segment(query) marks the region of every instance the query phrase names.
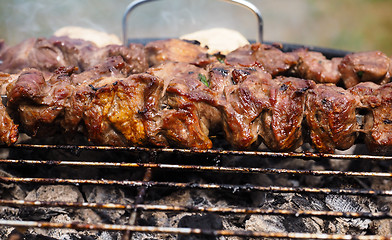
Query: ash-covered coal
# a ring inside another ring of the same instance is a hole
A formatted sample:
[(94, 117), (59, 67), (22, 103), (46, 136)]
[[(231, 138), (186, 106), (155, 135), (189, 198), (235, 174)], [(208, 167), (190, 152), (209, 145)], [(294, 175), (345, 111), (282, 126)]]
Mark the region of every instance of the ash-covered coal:
[[(243, 190), (239, 188), (211, 189), (160, 187), (149, 187), (145, 188), (146, 193), (141, 204), (198, 207), (248, 208), (330, 211), (366, 212), (373, 213), (381, 211), (390, 212), (392, 199), (388, 197), (379, 197), (294, 193), (283, 193)], [(224, 230), (245, 230), (271, 232), (333, 233), (358, 235), (365, 234), (388, 235), (392, 233), (390, 220), (377, 220), (323, 217), (300, 217), (288, 215), (218, 214), (190, 212), (156, 211), (139, 211), (136, 220), (136, 225), (175, 228), (194, 228)], [(370, 171), (392, 172), (391, 164), (386, 162), (372, 162), (322, 159), (312, 160), (268, 158), (233, 156), (209, 156), (173, 154), (166, 153), (155, 155), (155, 153), (99, 152), (60, 150), (58, 157), (56, 151), (44, 150), (32, 153), (28, 149), (20, 159), (40, 159), (112, 161), (144, 163), (149, 162), (169, 164), (238, 167), (313, 170)], [(287, 174), (225, 173), (183, 170), (152, 169), (151, 181), (162, 182), (205, 184), (226, 184), (231, 185), (303, 187), (330, 188), (342, 189), (346, 188), (390, 190), (391, 180), (383, 178), (361, 178), (334, 176), (293, 175)], [(75, 185), (47, 185), (0, 183), (0, 199), (21, 199), (30, 200), (133, 204), (138, 189), (115, 186)], [(0, 219), (34, 221), (124, 224), (130, 224), (131, 211), (126, 210), (117, 210), (53, 208), (28, 208), (0, 207)], [(54, 164), (49, 166), (3, 166), (0, 176), (11, 177), (40, 177), (97, 179), (142, 180), (146, 169), (125, 169), (61, 167)], [(107, 240), (121, 240), (122, 232), (80, 231), (72, 229), (41, 229), (22, 229), (23, 239), (78, 240), (82, 239)], [(224, 239), (235, 240), (243, 238), (237, 237), (182, 235), (134, 232), (131, 239)], [(15, 228), (1, 228), (0, 239), (7, 239)], [(10, 151), (15, 159), (17, 153)]]

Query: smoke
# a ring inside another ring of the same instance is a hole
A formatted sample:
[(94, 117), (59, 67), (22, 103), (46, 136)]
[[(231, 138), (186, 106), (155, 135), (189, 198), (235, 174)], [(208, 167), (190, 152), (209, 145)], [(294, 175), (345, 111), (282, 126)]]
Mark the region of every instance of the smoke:
[[(7, 44), (13, 45), (29, 37), (49, 37), (59, 28), (70, 25), (91, 28), (113, 34), (121, 37), (121, 23), (123, 14), (127, 6), (133, 0), (66, 0), (62, 1), (42, 0), (27, 1), (19, 0), (10, 1), (0, 0), (0, 38), (4, 38)], [(246, 9), (220, 0), (213, 1), (209, 0), (162, 0), (144, 4), (129, 15), (129, 38), (160, 38), (177, 37), (181, 35), (200, 30), (217, 27), (225, 27), (240, 31), (244, 35), (254, 39), (257, 33), (257, 26), (255, 17)]]
[(44, 0), (25, 1), (21, 0), (11, 1), (0, 0), (0, 38), (4, 39), (7, 44), (12, 45), (30, 37), (49, 37), (58, 29), (62, 27), (71, 25), (92, 28), (97, 30), (120, 35), (121, 31), (121, 18), (128, 1), (83, 0), (85, 1), (73, 0), (58, 1)]

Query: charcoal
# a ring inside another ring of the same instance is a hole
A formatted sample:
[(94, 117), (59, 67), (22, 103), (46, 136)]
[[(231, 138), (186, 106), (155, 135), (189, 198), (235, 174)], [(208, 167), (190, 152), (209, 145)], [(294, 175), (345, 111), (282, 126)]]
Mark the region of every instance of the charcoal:
[[(222, 220), (219, 216), (211, 214), (199, 215), (201, 214), (196, 214), (192, 215), (182, 217), (178, 223), (178, 227), (191, 228), (209, 229), (220, 230), (223, 228)], [(216, 237), (210, 236), (180, 236), (179, 235), (178, 240), (190, 240), (203, 239), (210, 240), (217, 239)]]

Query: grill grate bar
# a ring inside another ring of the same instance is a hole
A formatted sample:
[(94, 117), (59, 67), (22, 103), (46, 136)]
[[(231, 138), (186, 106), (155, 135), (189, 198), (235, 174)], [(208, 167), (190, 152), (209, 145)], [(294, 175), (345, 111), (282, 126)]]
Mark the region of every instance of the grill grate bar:
[(0, 220), (0, 225), (14, 227), (50, 228), (61, 228), (81, 230), (90, 230), (113, 231), (125, 231), (138, 232), (159, 233), (195, 235), (229, 236), (268, 238), (304, 239), (344, 239), (348, 240), (352, 239), (361, 240), (381, 240), (392, 239), (392, 237), (390, 236), (362, 235), (364, 236), (351, 235), (329, 234), (323, 234), (301, 233), (296, 232), (288, 233), (265, 232), (236, 230), (214, 230), (191, 228), (177, 228), (163, 227), (141, 226), (118, 225), (112, 224), (93, 224), (71, 223), (58, 223), (46, 222), (24, 221)]
[(106, 185), (116, 185), (132, 187), (142, 187), (144, 186), (148, 188), (153, 187), (167, 187), (179, 189), (189, 188), (194, 189), (205, 189), (229, 190), (233, 192), (246, 191), (278, 192), (281, 193), (309, 193), (332, 194), (360, 195), (379, 196), (392, 196), (392, 191), (390, 190), (357, 189), (347, 189), (325, 188), (297, 187), (292, 187), (270, 186), (267, 187), (248, 184), (243, 185), (221, 184), (206, 184), (190, 183), (168, 182), (144, 181), (132, 181), (126, 180), (122, 181), (102, 179), (101, 180), (87, 179), (70, 179), (48, 178), (29, 178), (7, 177), (0, 177), (0, 182), (13, 183), (27, 183), (50, 184), (69, 184), (78, 185), (83, 184)]
[(297, 170), (287, 169), (265, 168), (255, 168), (233, 167), (206, 166), (196, 165), (177, 165), (167, 164), (145, 163), (130, 163), (108, 162), (89, 162), (69, 161), (47, 160), (22, 160), (0, 159), (0, 164), (46, 165), (69, 166), (103, 167), (108, 168), (149, 168), (153, 169), (176, 170), (210, 171), (213, 172), (238, 173), (253, 173), (276, 174), (308, 175), (319, 176), (327, 175), (328, 176), (339, 176), (362, 177), (379, 177), (390, 178), (392, 177), (392, 173), (382, 172), (364, 172), (342, 171), (320, 170)]
[(290, 158), (313, 159), (331, 159), (354, 160), (377, 160), (379, 161), (392, 160), (392, 156), (364, 155), (340, 154), (313, 153), (307, 152), (298, 153), (296, 152), (278, 152), (256, 151), (221, 150), (213, 149), (200, 150), (196, 149), (161, 148), (132, 147), (97, 146), (75, 145), (47, 145), (25, 144), (16, 144), (12, 146), (0, 146), (1, 148), (16, 149), (44, 149), (48, 150), (55, 149), (71, 150), (69, 151), (79, 152), (83, 150), (106, 151), (122, 151), (139, 152), (172, 153), (195, 154), (224, 155), (251, 156), (281, 158)]
[(19, 207), (53, 207), (76, 208), (103, 209), (110, 210), (129, 210), (152, 211), (179, 212), (205, 213), (228, 214), (248, 214), (271, 215), (277, 215), (301, 217), (334, 217), (355, 218), (378, 219), (392, 219), (392, 214), (388, 212), (377, 212), (373, 213), (369, 212), (350, 212), (328, 211), (300, 210), (294, 211), (295, 210), (273, 209), (250, 208), (226, 207), (207, 207), (185, 206), (160, 205), (148, 204), (118, 204), (110, 203), (110, 204), (78, 202), (67, 202), (45, 201), (6, 200), (0, 200), (0, 206)]

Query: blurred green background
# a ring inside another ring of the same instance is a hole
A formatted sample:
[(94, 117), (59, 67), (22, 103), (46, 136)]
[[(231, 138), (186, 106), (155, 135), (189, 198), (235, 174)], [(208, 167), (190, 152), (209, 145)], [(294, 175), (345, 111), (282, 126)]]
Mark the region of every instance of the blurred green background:
[[(390, 56), (392, 55), (392, 0), (249, 0), (259, 8), (263, 16), (265, 28), (264, 39), (268, 41), (276, 41), (305, 44), (355, 51), (381, 50)], [(92, 28), (121, 36), (121, 19), (126, 7), (132, 0), (65, 0), (61, 1), (45, 0), (24, 1), (20, 0), (0, 0), (0, 38), (4, 38), (7, 44), (12, 45), (29, 37), (48, 37), (57, 29), (64, 26), (73, 25)], [(129, 18), (129, 38), (146, 37), (174, 37), (197, 30), (219, 26), (232, 28), (238, 30), (250, 39), (255, 39), (257, 29), (254, 15), (249, 14), (247, 10), (236, 6), (232, 6), (222, 1), (202, 0), (162, 0), (144, 5), (138, 9)]]

